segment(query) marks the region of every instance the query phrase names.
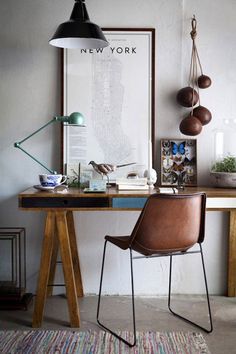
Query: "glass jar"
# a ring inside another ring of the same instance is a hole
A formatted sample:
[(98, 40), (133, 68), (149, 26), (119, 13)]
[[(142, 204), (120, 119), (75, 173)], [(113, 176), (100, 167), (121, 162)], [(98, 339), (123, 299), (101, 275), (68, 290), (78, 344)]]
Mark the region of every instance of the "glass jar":
[(214, 154), (213, 161), (215, 162), (221, 160), (226, 157), (229, 156), (236, 156), (236, 118), (232, 119), (224, 119), (221, 126), (218, 128), (214, 130)]
[(222, 123), (221, 127), (214, 130), (214, 155), (211, 168), (210, 175), (211, 180), (212, 184), (216, 187), (231, 188), (236, 188), (236, 119), (224, 119)]

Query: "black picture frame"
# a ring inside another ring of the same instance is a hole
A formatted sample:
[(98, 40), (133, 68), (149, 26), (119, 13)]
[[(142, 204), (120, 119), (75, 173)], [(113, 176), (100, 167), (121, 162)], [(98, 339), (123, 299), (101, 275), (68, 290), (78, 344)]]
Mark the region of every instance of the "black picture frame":
[(161, 157), (161, 185), (166, 186), (182, 185), (191, 186), (197, 186), (197, 139), (171, 139), (167, 138), (165, 139), (161, 139), (160, 145)]
[[(70, 170), (69, 166), (79, 164), (86, 166), (90, 160), (95, 160), (99, 163), (110, 163), (119, 164), (131, 162), (137, 163), (131, 169), (138, 169), (140, 173), (151, 167), (154, 159), (155, 145), (155, 29), (149, 28), (103, 28), (104, 33), (110, 43), (110, 47), (98, 50), (63, 49), (63, 114), (68, 115), (74, 111), (80, 111), (85, 117), (85, 122), (87, 131), (77, 130), (78, 134), (77, 138), (71, 139), (72, 131), (76, 131), (75, 127), (64, 124), (63, 129), (63, 171), (68, 174)], [(111, 175), (112, 180), (122, 175), (115, 173)], [(124, 174), (131, 168), (124, 168), (120, 173)], [(86, 140), (87, 148), (83, 148), (82, 144)], [(102, 141), (96, 142), (97, 136)], [(75, 153), (72, 159), (73, 150)]]

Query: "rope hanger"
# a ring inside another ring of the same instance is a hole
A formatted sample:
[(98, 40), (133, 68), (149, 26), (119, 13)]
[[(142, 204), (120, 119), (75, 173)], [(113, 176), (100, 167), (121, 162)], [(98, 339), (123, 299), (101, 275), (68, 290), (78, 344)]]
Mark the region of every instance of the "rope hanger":
[[(191, 20), (191, 30), (190, 34), (192, 41), (192, 46), (191, 55), (189, 76), (188, 81), (188, 86), (178, 91), (177, 96), (177, 102), (181, 105), (185, 107), (191, 107), (191, 111), (188, 116), (181, 121), (180, 126), (180, 130), (183, 134), (192, 136), (200, 134), (203, 125), (205, 125), (209, 123), (212, 117), (211, 112), (200, 104), (200, 92), (199, 88), (202, 89), (208, 88), (211, 84), (211, 80), (209, 76), (203, 74), (203, 70), (196, 44), (197, 30), (197, 21), (194, 14)], [(198, 104), (197, 108), (195, 106)]]

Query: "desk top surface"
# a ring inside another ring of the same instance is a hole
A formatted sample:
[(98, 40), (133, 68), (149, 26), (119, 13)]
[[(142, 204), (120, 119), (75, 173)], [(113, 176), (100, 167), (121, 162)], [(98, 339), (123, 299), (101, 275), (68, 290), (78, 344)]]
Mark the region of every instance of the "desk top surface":
[[(81, 190), (77, 188), (68, 188), (65, 192), (59, 191), (57, 192), (53, 191), (41, 191), (34, 189), (36, 188), (31, 187), (22, 192), (18, 195), (19, 199), (24, 198), (30, 197), (41, 198), (63, 198), (67, 197), (74, 198), (107, 197), (113, 198), (126, 197), (146, 197), (151, 194), (159, 192), (158, 188), (149, 188), (149, 190), (141, 191), (143, 190), (136, 190), (118, 191), (115, 187), (107, 188), (106, 193), (85, 193)], [(178, 191), (179, 194), (184, 194), (200, 192), (205, 192), (208, 198), (236, 198), (236, 189), (221, 188), (205, 187), (197, 186), (199, 187), (187, 187), (183, 190)]]

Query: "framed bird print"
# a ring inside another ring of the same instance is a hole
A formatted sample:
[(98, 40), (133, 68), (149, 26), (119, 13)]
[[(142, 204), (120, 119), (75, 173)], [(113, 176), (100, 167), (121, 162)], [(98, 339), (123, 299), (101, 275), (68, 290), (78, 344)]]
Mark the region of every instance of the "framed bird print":
[(161, 139), (161, 184), (167, 186), (172, 185), (176, 185), (197, 186), (197, 143), (196, 139)]
[(80, 112), (84, 117), (84, 127), (64, 124), (63, 129), (63, 162), (64, 172), (69, 174), (72, 169), (77, 171), (79, 162), (81, 166), (81, 171), (92, 171), (94, 178), (100, 177), (90, 162), (92, 161), (96, 164), (110, 164), (115, 167), (122, 166), (122, 168), (115, 168), (109, 175), (110, 182), (114, 181), (119, 177), (125, 177), (128, 173), (137, 172), (142, 178), (144, 172), (151, 164), (154, 159), (154, 99), (155, 77), (154, 67), (155, 57), (155, 29), (112, 29), (108, 28), (103, 31), (109, 43), (109, 47), (97, 49), (63, 49), (63, 75), (64, 79), (63, 110), (63, 115), (69, 115), (73, 112)]

